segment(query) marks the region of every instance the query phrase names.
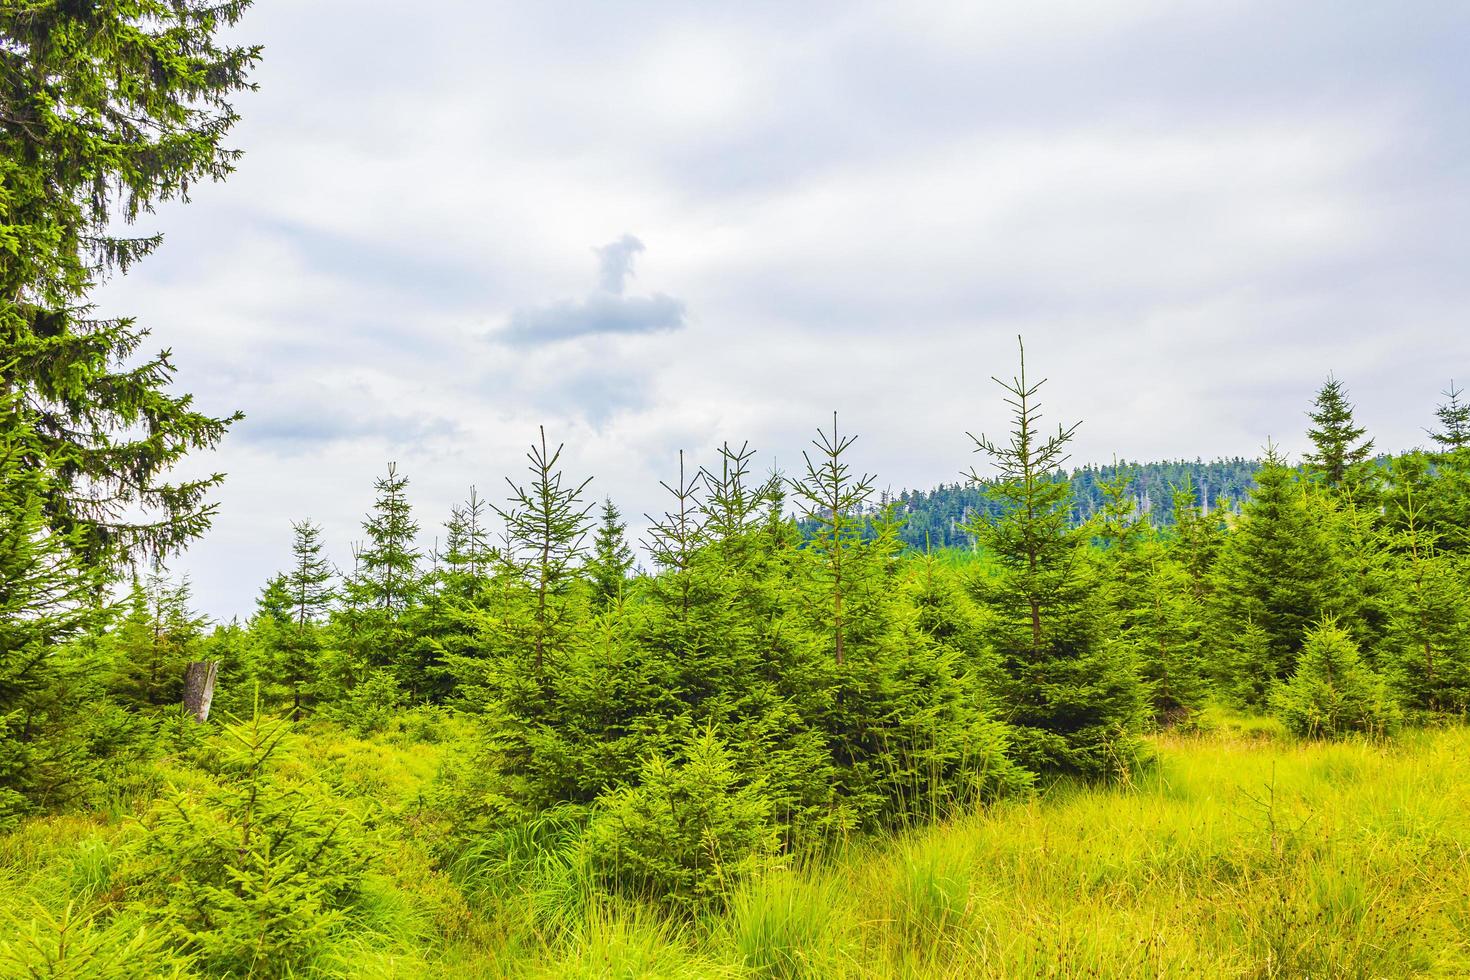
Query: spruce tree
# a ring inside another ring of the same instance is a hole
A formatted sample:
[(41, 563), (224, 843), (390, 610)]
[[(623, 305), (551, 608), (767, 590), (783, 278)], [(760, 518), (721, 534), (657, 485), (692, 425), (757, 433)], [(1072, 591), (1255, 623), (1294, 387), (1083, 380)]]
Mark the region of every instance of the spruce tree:
[(376, 480), (374, 486), (377, 495), (373, 511), (365, 520), (362, 526), (367, 535), (367, 545), (359, 554), (360, 570), (352, 586), (359, 590), (361, 604), (380, 611), (390, 621), (396, 621), (417, 598), (421, 588), (419, 564), (422, 554), (416, 549), (415, 540), (420, 528), (413, 518), (411, 506), (406, 497), (408, 478), (398, 475), (396, 464), (390, 463), (385, 477)]
[(1399, 566), (1398, 600), (1390, 621), (1385, 672), (1407, 705), (1420, 709), (1463, 713), (1470, 708), (1470, 600), (1466, 596), (1469, 579), (1464, 564), (1437, 548), (1436, 535), (1423, 526), (1412, 495), (1403, 504), (1402, 528), (1393, 544), (1404, 559)]
[(113, 689), (124, 701), (133, 705), (157, 707), (176, 704), (182, 696), (185, 665), (194, 659), (208, 620), (191, 609), (191, 589), (187, 578), (175, 584), (155, 572), (144, 579), (135, 578), (126, 604), (127, 614), (111, 637), (114, 659)]
[[(1212, 576), (1212, 613), (1219, 636), (1244, 639), (1252, 625), (1265, 634), (1267, 682), (1291, 675), (1307, 629), (1331, 610), (1339, 572), (1331, 543), (1317, 519), (1320, 513), (1309, 503), (1304, 486), (1298, 482), (1273, 445), (1268, 445), (1254, 488), (1219, 555)], [(1224, 662), (1231, 662), (1247, 652), (1237, 647), (1215, 651)]]
[(1366, 465), (1372, 458), (1373, 440), (1360, 441), (1367, 430), (1355, 423), (1353, 408), (1341, 383), (1330, 375), (1315, 397), (1309, 417), (1314, 426), (1308, 432), (1315, 450), (1304, 457), (1309, 470), (1330, 488), (1355, 489), (1365, 477)]
[(293, 534), (293, 566), (287, 577), (287, 589), (290, 601), (291, 617), (298, 627), (303, 628), (324, 618), (336, 596), (331, 584), (334, 574), (330, 563), (322, 553), (321, 527), (309, 521), (292, 522)]
[(374, 481), (376, 495), (373, 510), (362, 523), (368, 541), (356, 552), (354, 573), (345, 586), (350, 602), (345, 612), (357, 662), (352, 671), (361, 682), (364, 669), (392, 668), (404, 689), (411, 689), (421, 679), (410, 648), (412, 640), (403, 626), (403, 617), (421, 598), (425, 582), (418, 566), (422, 555), (414, 543), (419, 530), (406, 495), (408, 481), (391, 462), (386, 475)]
[(1115, 620), (1118, 638), (1136, 664), (1154, 717), (1160, 721), (1175, 720), (1200, 704), (1203, 694), (1201, 651), (1202, 624), (1196, 612), (1198, 603), (1189, 574), (1167, 551), (1138, 508), (1137, 499), (1130, 491), (1133, 473), (1129, 467), (1118, 467), (1113, 479), (1102, 484), (1104, 503), (1098, 530), (1104, 594)]
[(147, 334), (131, 318), (99, 319), (88, 297), (112, 273), (121, 272), (159, 247), (161, 236), (119, 237), (114, 229), (170, 199), (183, 199), (199, 181), (224, 179), (239, 155), (222, 144), (237, 116), (228, 99), (245, 88), (261, 48), (226, 44), (220, 36), (243, 15), (249, 0), (141, 0), (131, 3), (0, 3), (0, 187), (0, 391), (21, 396), (0, 402), (0, 431), (26, 433), (31, 445), (22, 465), (40, 475), (41, 515), (58, 540), (94, 565), (169, 554), (205, 531), (215, 507), (206, 500), (221, 475), (170, 482), (169, 471), (190, 451), (214, 446), (239, 414), (221, 418), (198, 411), (189, 395), (171, 391), (174, 368), (168, 351), (134, 362)]
[(320, 527), (308, 521), (293, 522), (292, 569), (283, 577), (287, 601), (286, 621), (274, 634), (270, 658), (275, 680), (284, 685), (289, 693), (292, 719), (300, 719), (306, 689), (314, 677), (321, 653), (321, 624), (327, 615), (335, 595), (331, 584), (334, 574), (330, 564), (324, 556)]
[(1464, 392), (1451, 381), (1449, 388), (1441, 394), (1448, 400), (1439, 406), (1436, 413), (1440, 428), (1429, 433), (1435, 444), (1446, 454), (1453, 454), (1470, 446), (1470, 402), (1461, 402), (1460, 397)]
[(655, 596), (672, 597), (681, 623), (688, 620), (693, 600), (693, 585), (691, 572), (696, 556), (706, 541), (700, 497), (702, 473), (687, 475), (684, 451), (679, 450), (679, 474), (675, 484), (660, 480), (660, 485), (674, 500), (673, 506), (657, 519), (645, 513), (649, 526), (648, 537), (644, 544), (656, 568), (663, 573), (655, 583)]
[(287, 574), (279, 573), (270, 578), (257, 597), (256, 606), (256, 614), (258, 618), (266, 618), (279, 627), (292, 621), (292, 598)]
[(634, 555), (626, 540), (626, 525), (621, 518), (621, 514), (610, 498), (605, 498), (593, 540), (591, 553), (583, 569), (598, 603), (605, 608), (620, 602), (634, 564)]
[(831, 434), (821, 430), (812, 444), (816, 451), (815, 460), (810, 452), (802, 452), (807, 475), (790, 484), (803, 516), (814, 528), (807, 546), (820, 560), (816, 567), (826, 595), (835, 664), (844, 664), (848, 624), (844, 614), (844, 601), (851, 589), (855, 557), (862, 548), (865, 522), (860, 510), (874, 492), (873, 475), (857, 476), (843, 457), (857, 437), (840, 435), (835, 411)]
[(1033, 768), (1101, 775), (1131, 764), (1136, 757), (1142, 714), (1142, 693), (1126, 647), (1106, 642), (1107, 611), (1101, 604), (1084, 554), (1091, 527), (1070, 527), (1071, 484), (1053, 477), (1067, 458), (1067, 448), (1080, 422), (1046, 435), (1039, 430), (1040, 407), (1036, 397), (1043, 383), (1027, 380), (1023, 345), (1019, 373), (1010, 383), (997, 380), (1012, 411), (1012, 432), (1005, 443), (971, 435), (977, 453), (984, 455), (999, 472), (987, 481), (972, 469), (968, 478), (982, 483), (1000, 513), (993, 521), (981, 521), (965, 526), (995, 560), (999, 574), (981, 588), (980, 597), (990, 610), (989, 638), (1004, 671), (1004, 700), (1022, 762)]
[(1205, 512), (1201, 505), (1192, 479), (1187, 479), (1173, 488), (1174, 542), (1171, 548), (1175, 558), (1188, 576), (1192, 592), (1197, 602), (1204, 602), (1210, 594), (1210, 575), (1226, 536), (1226, 521), (1223, 511)]
[(567, 629), (567, 597), (583, 547), (591, 505), (582, 503), (582, 494), (592, 478), (573, 484), (566, 482), (558, 463), (565, 445), (560, 443), (555, 451), (548, 451), (544, 428), (540, 427), (540, 440), (526, 453), (532, 480), (525, 488), (506, 478), (512, 492), (506, 508), (494, 508), (506, 525), (510, 553), (508, 558), (530, 589), (529, 645), (532, 653), (532, 665), (538, 676), (545, 668), (547, 650), (558, 648)]
[(1293, 733), (1309, 737), (1340, 737), (1352, 732), (1380, 735), (1391, 734), (1401, 721), (1401, 710), (1383, 680), (1362, 663), (1358, 650), (1350, 635), (1329, 618), (1306, 633), (1300, 659), (1293, 676), (1274, 687), (1270, 699), (1272, 708)]

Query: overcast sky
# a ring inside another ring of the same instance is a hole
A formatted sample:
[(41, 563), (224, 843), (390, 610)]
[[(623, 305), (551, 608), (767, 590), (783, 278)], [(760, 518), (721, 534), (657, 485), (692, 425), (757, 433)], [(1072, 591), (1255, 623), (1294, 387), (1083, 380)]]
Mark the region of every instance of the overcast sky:
[(642, 523), (683, 448), (704, 463), (721, 440), (751, 440), (762, 463), (789, 466), (834, 409), (858, 438), (853, 463), (896, 489), (953, 481), (973, 461), (965, 430), (999, 432), (1007, 417), (990, 375), (1014, 372), (1016, 335), (1022, 333), (1052, 421), (1082, 419), (1076, 461), (1255, 455), (1268, 437), (1299, 453), (1307, 403), (1330, 369), (1346, 382), (1362, 420), (1385, 449), (1417, 445), (1450, 378), (1470, 383), (1470, 57), (1470, 4), (1346, 2), (708, 3), (258, 0), (237, 33), (266, 50), (231, 143), (246, 151), (235, 176), (145, 220), (166, 235), (163, 250), (100, 293), (104, 311), (136, 315), (175, 355), (179, 385), (209, 411), (247, 413), (220, 449), (188, 467), (229, 472), (215, 529), (172, 568), (191, 575), (201, 609), (216, 616), (248, 612), (264, 577), (288, 564), (292, 518), (322, 522), (333, 558), (346, 565), (377, 475), (394, 459), (408, 476), (427, 544), (471, 483), (498, 500), (540, 423), (566, 447), (567, 469)]

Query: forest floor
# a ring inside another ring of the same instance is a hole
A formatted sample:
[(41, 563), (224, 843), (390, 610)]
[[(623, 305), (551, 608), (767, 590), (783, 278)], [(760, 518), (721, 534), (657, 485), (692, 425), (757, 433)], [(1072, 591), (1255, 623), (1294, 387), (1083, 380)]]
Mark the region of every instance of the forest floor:
[[(1391, 743), (1301, 743), (1286, 739), (1269, 723), (1225, 719), (1207, 734), (1156, 736), (1157, 765), (1128, 784), (1103, 788), (1064, 783), (939, 825), (853, 845), (819, 862), (769, 875), (736, 891), (725, 911), (696, 922), (675, 922), (646, 908), (599, 903), (554, 859), (532, 870), (474, 867), (472, 861), (437, 871), (431, 858), (433, 832), (421, 823), (425, 795), (445, 753), (456, 750), (451, 724), (427, 740), (404, 727), (364, 740), (324, 727), (295, 738), (284, 762), (325, 782), (370, 828), (373, 865), (354, 917), (337, 930), (314, 973), (358, 977), (722, 977), (1345, 977), (1470, 976), (1470, 728), (1410, 732)], [(38, 921), (42, 937), (66, 925), (78, 941), (109, 930), (137, 931), (119, 871), (140, 831), (133, 804), (122, 798), (110, 813), (33, 818), (0, 839), (0, 921), (13, 935)], [(163, 768), (143, 795), (191, 776)]]

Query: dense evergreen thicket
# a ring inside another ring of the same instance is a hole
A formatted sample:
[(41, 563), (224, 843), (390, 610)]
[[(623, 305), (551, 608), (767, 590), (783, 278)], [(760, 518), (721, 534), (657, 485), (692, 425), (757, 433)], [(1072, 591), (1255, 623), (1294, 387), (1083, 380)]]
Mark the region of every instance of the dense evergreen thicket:
[[(652, 567), (641, 571), (617, 505), (597, 500), (542, 431), (527, 455), (527, 476), (494, 504), (472, 489), (428, 552), (407, 475), (389, 463), (347, 568), (336, 568), (318, 526), (303, 520), (247, 622), (211, 625), (191, 608), (189, 584), (162, 576), (156, 563), (207, 529), (216, 477), (169, 483), (172, 464), (219, 441), (232, 419), (207, 416), (172, 388), (169, 355), (135, 359), (146, 334), (129, 320), (94, 319), (87, 295), (107, 275), (148, 254), (157, 238), (117, 238), (113, 226), (230, 169), (235, 154), (221, 145), (258, 50), (219, 42), (247, 2), (0, 3), (0, 753), (0, 832), (47, 811), (135, 816), (126, 842), (88, 875), (96, 908), (0, 948), (0, 965), (32, 975), (289, 975), (315, 970), (327, 937), (349, 931), (372, 903), (373, 861), (396, 833), (422, 842), (420, 877), (490, 894), (529, 864), (586, 898), (648, 901), (682, 917), (723, 905), (752, 880), (854, 837), (958, 814), (1055, 780), (1127, 780), (1149, 765), (1145, 732), (1193, 725), (1210, 702), (1274, 715), (1302, 738), (1385, 737), (1405, 724), (1466, 714), (1470, 700), (1470, 409), (1451, 385), (1428, 449), (1377, 458), (1340, 381), (1330, 375), (1308, 411), (1313, 451), (1294, 466), (1268, 446), (1263, 459), (1063, 469), (1076, 424), (1044, 429), (1026, 364), (999, 388), (1012, 417), (1005, 435), (973, 437), (981, 462), (965, 485), (889, 497), (860, 466), (860, 443), (834, 419), (813, 441), (799, 473), (758, 475), (755, 450), (725, 442), (699, 463), (679, 452), (642, 545)], [(456, 741), (415, 800), (390, 816), (334, 791), (350, 761), (290, 741), (298, 726)], [(209, 677), (217, 667), (214, 722), (179, 711), (188, 677)]]
[[(1140, 736), (1154, 726), (1189, 724), (1211, 702), (1280, 715), (1287, 728), (1309, 737), (1384, 736), (1408, 720), (1462, 713), (1470, 706), (1470, 609), (1466, 557), (1456, 522), (1465, 511), (1470, 448), (1455, 443), (1453, 404), (1432, 451), (1414, 451), (1371, 466), (1364, 450), (1341, 468), (1332, 446), (1362, 444), (1340, 385), (1329, 380), (1340, 407), (1311, 437), (1323, 447), (1304, 467), (1291, 467), (1271, 446), (1239, 506), (1218, 499), (1207, 510), (1188, 478), (1169, 489), (1174, 521), (1159, 524), (1140, 505), (1129, 470), (1117, 469), (1091, 519), (1078, 523), (1072, 482), (1058, 478), (1075, 426), (1039, 427), (1038, 384), (1021, 373), (1001, 386), (1012, 415), (1008, 433), (974, 439), (982, 464), (972, 473), (998, 515), (966, 524), (978, 546), (962, 549), (906, 550), (901, 506), (874, 504), (874, 479), (855, 467), (860, 443), (837, 423), (814, 439), (802, 473), (760, 475), (750, 446), (719, 446), (705, 467), (679, 456), (643, 546), (653, 566), (637, 571), (625, 521), (613, 503), (590, 496), (590, 480), (561, 471), (561, 450), (542, 435), (528, 453), (526, 482), (511, 481), (503, 504), (472, 491), (445, 521), (442, 548), (421, 552), (410, 481), (391, 464), (342, 574), (328, 560), (317, 526), (299, 521), (291, 554), (263, 586), (249, 621), (209, 628), (189, 609), (188, 586), (148, 576), (107, 618), (66, 577), (72, 558), (35, 519), (23, 480), (6, 484), (7, 562), (34, 571), (19, 579), (52, 614), (8, 617), (23, 633), (6, 660), (7, 732), (45, 730), (47, 748), (11, 734), (0, 773), (6, 814), (104, 798), (140, 761), (187, 736), (176, 718), (184, 665), (197, 659), (219, 663), (218, 708), (257, 720), (263, 712), (368, 733), (426, 705), (469, 721), (465, 751), (450, 758), (433, 783), (441, 860), (511, 860), (533, 831), (606, 893), (649, 898), (679, 911), (720, 903), (741, 880), (857, 834), (925, 820), (1026, 790), (1039, 779), (1124, 777), (1149, 763)], [(48, 664), (46, 682), (26, 682), (32, 661)], [(209, 958), (214, 940), (192, 937), (188, 947)], [(90, 715), (62, 710), (62, 697), (90, 705)]]

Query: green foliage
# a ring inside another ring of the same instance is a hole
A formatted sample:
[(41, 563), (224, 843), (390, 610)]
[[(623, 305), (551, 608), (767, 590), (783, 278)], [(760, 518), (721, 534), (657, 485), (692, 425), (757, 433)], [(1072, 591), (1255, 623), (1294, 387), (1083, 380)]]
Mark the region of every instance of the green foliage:
[(164, 929), (136, 927), (129, 921), (100, 923), (98, 911), (84, 913), (70, 902), (60, 914), (53, 914), (43, 907), (35, 907), (28, 919), (6, 923), (5, 938), (0, 938), (0, 976), (46, 980), (132, 980), (137, 977), (182, 978), (193, 976), (190, 958), (171, 949)]
[(1066, 448), (1078, 425), (1044, 436), (1038, 430), (1039, 408), (1035, 398), (1043, 382), (1027, 382), (1023, 347), (1019, 375), (1009, 383), (998, 381), (1012, 410), (1012, 429), (1007, 443), (972, 436), (977, 451), (989, 459), (999, 473), (987, 490), (1003, 509), (999, 519), (970, 528), (995, 559), (1000, 573), (977, 587), (977, 597), (990, 610), (988, 637), (1004, 670), (1003, 698), (1020, 760), (1031, 768), (1101, 775), (1133, 766), (1142, 711), (1141, 687), (1128, 648), (1106, 638), (1107, 614), (1085, 555), (1088, 530), (1069, 526), (1069, 486), (1049, 477), (1066, 460)]
[(1360, 490), (1370, 471), (1369, 464), (1372, 458), (1373, 440), (1360, 441), (1367, 430), (1355, 423), (1352, 406), (1341, 383), (1331, 374), (1316, 395), (1309, 417), (1314, 426), (1307, 432), (1316, 450), (1304, 458), (1310, 473), (1332, 489)]
[(1452, 380), (1448, 389), (1442, 393), (1447, 400), (1436, 409), (1436, 417), (1440, 426), (1438, 430), (1430, 432), (1431, 439), (1448, 455), (1470, 447), (1470, 402), (1462, 402), (1460, 396), (1464, 393), (1463, 389), (1457, 388)]
[[(57, 695), (64, 678), (57, 647), (94, 623), (100, 576), (88, 573), (74, 556), (75, 546), (46, 526), (42, 477), (23, 463), (34, 440), (22, 432), (0, 429), (0, 832), (10, 826), (18, 816), (37, 805), (62, 782), (66, 769), (81, 765), (71, 733), (75, 722)], [(14, 395), (0, 394), (4, 404), (14, 400)]]
[(568, 627), (568, 596), (574, 577), (573, 569), (582, 553), (590, 506), (582, 503), (581, 496), (591, 478), (574, 485), (563, 485), (563, 474), (558, 467), (563, 446), (548, 452), (544, 428), (540, 429), (540, 445), (533, 445), (526, 456), (533, 481), (524, 488), (506, 478), (512, 492), (507, 509), (493, 508), (505, 523), (508, 543), (506, 556), (525, 584), (531, 611), (525, 634), (535, 672), (544, 670), (548, 649), (557, 654)]
[(207, 619), (191, 610), (191, 589), (187, 579), (175, 584), (160, 575), (154, 574), (141, 581), (135, 578), (126, 605), (126, 615), (110, 637), (113, 672), (109, 685), (118, 698), (126, 704), (142, 707), (156, 707), (178, 704), (182, 696), (184, 671), (187, 663), (197, 659)]
[(728, 749), (712, 728), (696, 733), (681, 746), (677, 760), (654, 755), (645, 762), (637, 785), (613, 790), (599, 799), (583, 843), (591, 869), (609, 887), (626, 894), (649, 897), (670, 906), (691, 909), (724, 902), (739, 883), (776, 865), (780, 838), (773, 822), (771, 802), (763, 795), (761, 780), (743, 780)]
[(167, 483), (168, 470), (191, 450), (213, 447), (238, 415), (217, 419), (194, 409), (192, 396), (172, 392), (173, 367), (168, 350), (140, 363), (128, 363), (147, 337), (130, 319), (98, 320), (87, 297), (113, 270), (123, 270), (158, 247), (160, 236), (120, 237), (113, 231), (119, 219), (130, 222), (165, 199), (183, 198), (199, 180), (225, 178), (239, 153), (221, 145), (237, 117), (228, 98), (248, 85), (260, 48), (223, 44), (220, 35), (239, 20), (249, 3), (244, 0), (144, 0), (126, 4), (14, 3), (0, 4), (0, 33), (6, 40), (0, 73), (5, 108), (0, 121), (0, 391), (21, 396), (0, 401), (0, 433), (24, 433), (36, 448), (23, 465), (39, 477), (45, 523), (71, 551), (104, 566), (174, 551), (206, 530), (214, 509), (205, 498), (222, 476)]
[(1350, 636), (1334, 622), (1327, 621), (1308, 632), (1293, 676), (1272, 690), (1270, 702), (1274, 712), (1294, 734), (1310, 737), (1339, 737), (1354, 732), (1380, 736), (1392, 733), (1401, 722), (1401, 710), (1383, 680), (1362, 663), (1357, 647)]
[[(1264, 671), (1264, 682), (1291, 675), (1307, 629), (1329, 611), (1339, 577), (1334, 554), (1320, 523), (1321, 509), (1314, 509), (1304, 486), (1295, 479), (1273, 447), (1268, 447), (1255, 489), (1222, 548), (1212, 574), (1214, 628), (1227, 640), (1246, 636), (1252, 628), (1259, 630), (1266, 647), (1257, 666)], [(1243, 649), (1236, 641), (1236, 652)]]
[(1470, 598), (1466, 598), (1470, 578), (1462, 557), (1439, 550), (1436, 536), (1422, 527), (1412, 494), (1407, 494), (1402, 509), (1402, 529), (1393, 542), (1403, 559), (1398, 569), (1398, 604), (1391, 612), (1384, 668), (1396, 690), (1410, 707), (1463, 714), (1470, 709)]
[(598, 601), (605, 606), (621, 601), (634, 565), (634, 555), (626, 540), (626, 525), (622, 520), (620, 513), (609, 498), (604, 500), (590, 555), (584, 567), (584, 572)]
[(272, 771), (272, 765), (290, 731), (290, 724), (257, 713), (248, 720), (230, 719), (213, 744), (213, 780), (172, 790), (157, 801), (144, 820), (145, 834), (133, 866), (123, 871), (141, 911), (155, 920), (210, 973), (279, 977), (301, 969), (323, 950), (331, 932), (342, 924), (361, 887), (364, 863), (353, 818), (308, 783), (293, 781)]

